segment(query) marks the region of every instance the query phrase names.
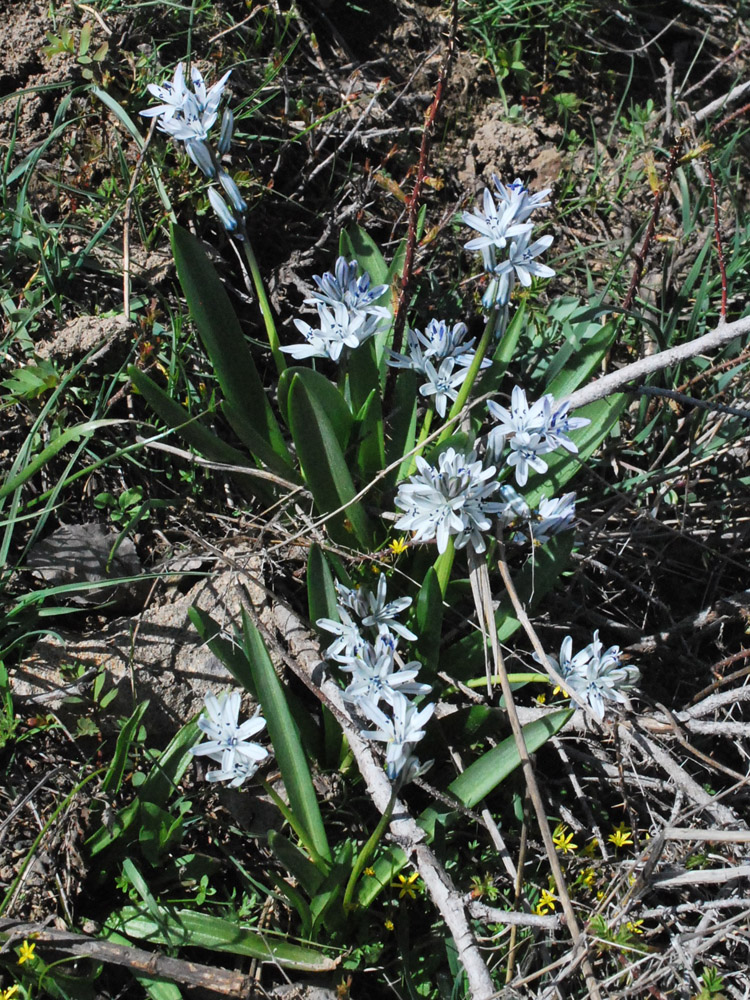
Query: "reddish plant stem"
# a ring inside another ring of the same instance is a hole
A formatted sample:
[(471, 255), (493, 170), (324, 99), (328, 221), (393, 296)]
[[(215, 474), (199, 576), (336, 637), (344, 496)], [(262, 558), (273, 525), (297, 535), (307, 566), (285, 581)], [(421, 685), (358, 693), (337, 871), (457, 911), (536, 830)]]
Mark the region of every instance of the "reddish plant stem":
[[(404, 329), (406, 320), (406, 308), (408, 292), (412, 277), (417, 237), (417, 225), (421, 194), (426, 174), (431, 135), (442, 99), (454, 53), (458, 22), (458, 0), (453, 0), (451, 26), (448, 42), (433, 100), (426, 114), (414, 187), (409, 200), (407, 237), (404, 264), (394, 322), (393, 349), (398, 352), (402, 351)], [(389, 382), (395, 370), (391, 369), (389, 376)]]
[(710, 162), (706, 159), (705, 166), (710, 183), (713, 205), (718, 264), (721, 277), (721, 284), (722, 290), (720, 315), (723, 322), (726, 319), (727, 307), (727, 282), (726, 269), (720, 230), (719, 211), (715, 180), (711, 169)]
[(747, 103), (724, 118), (714, 126), (714, 131), (717, 131), (725, 127), (735, 119), (750, 110), (750, 103)]
[(679, 162), (680, 153), (682, 148), (682, 137), (671, 148), (663, 180), (655, 196), (653, 210), (640, 251), (635, 256), (635, 264), (628, 292), (622, 306), (623, 310), (629, 310), (632, 306), (650, 251), (656, 227), (659, 220), (664, 194), (669, 188), (675, 171)]

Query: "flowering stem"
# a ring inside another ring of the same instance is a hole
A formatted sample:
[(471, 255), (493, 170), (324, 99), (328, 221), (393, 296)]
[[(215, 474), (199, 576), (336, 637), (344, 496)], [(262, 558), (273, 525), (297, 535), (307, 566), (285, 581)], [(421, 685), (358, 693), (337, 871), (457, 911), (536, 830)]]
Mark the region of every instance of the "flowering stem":
[[(493, 310), (490, 315), (465, 379), (460, 388), (456, 399), (449, 413), (449, 420), (456, 417), (461, 411), (467, 400), (477, 376), (483, 359), (495, 334), (500, 312)], [(437, 441), (438, 445), (453, 432), (453, 425), (449, 423)]]
[(401, 783), (397, 780), (394, 784), (389, 802), (380, 820), (372, 834), (363, 847), (356, 860), (347, 884), (343, 901), (344, 912), (348, 914), (357, 905), (352, 902), (357, 883), (359, 879), (391, 819), (398, 791)]
[(243, 219), (243, 235), (242, 244), (250, 271), (258, 300), (258, 304), (262, 313), (270, 347), (278, 373), (281, 374), (287, 367), (284, 356), (280, 350), (280, 343), (276, 329), (275, 322), (265, 290), (256, 258), (245, 229)]
[(448, 544), (444, 552), (440, 554), (434, 564), (434, 567), (440, 587), (441, 594), (444, 598), (451, 572), (455, 555), (455, 549), (453, 537), (449, 537)]

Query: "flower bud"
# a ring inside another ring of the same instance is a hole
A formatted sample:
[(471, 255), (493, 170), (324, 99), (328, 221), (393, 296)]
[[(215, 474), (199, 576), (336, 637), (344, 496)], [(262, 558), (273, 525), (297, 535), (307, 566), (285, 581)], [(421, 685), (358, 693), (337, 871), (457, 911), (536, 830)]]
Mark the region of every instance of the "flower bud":
[(220, 156), (226, 155), (230, 150), (233, 136), (234, 118), (232, 111), (227, 108), (223, 113), (221, 125), (220, 136), (218, 143), (218, 152)]
[(226, 203), (218, 192), (215, 187), (209, 187), (208, 192), (208, 197), (212, 207), (222, 225), (228, 233), (234, 233), (237, 229), (238, 224)]
[(241, 214), (245, 213), (247, 209), (247, 205), (240, 192), (238, 187), (232, 178), (225, 171), (220, 171), (218, 175), (218, 179), (230, 201), (232, 206), (235, 211)]
[(215, 178), (217, 172), (209, 150), (205, 143), (201, 140), (190, 140), (185, 143), (187, 153), (192, 161), (197, 165), (204, 175), (211, 179)]

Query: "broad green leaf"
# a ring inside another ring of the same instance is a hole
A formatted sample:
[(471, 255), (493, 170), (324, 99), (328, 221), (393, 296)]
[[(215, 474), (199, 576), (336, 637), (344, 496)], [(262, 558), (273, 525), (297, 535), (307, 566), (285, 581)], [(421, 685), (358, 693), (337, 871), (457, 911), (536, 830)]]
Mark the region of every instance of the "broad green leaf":
[(175, 430), (179, 437), (203, 457), (214, 462), (236, 466), (240, 470), (244, 467), (248, 467), (248, 475), (244, 475), (239, 471), (234, 473), (243, 492), (247, 495), (258, 495), (270, 501), (273, 496), (272, 492), (264, 481), (252, 475), (253, 467), (248, 465), (248, 456), (227, 444), (202, 424), (199, 419), (189, 413), (154, 382), (136, 367), (132, 366), (128, 369), (128, 375), (136, 388), (161, 420), (169, 427)]
[[(395, 383), (392, 407), (388, 422), (389, 434), (386, 441), (386, 465), (389, 466), (411, 450), (416, 442), (416, 433), (418, 397), (415, 372), (409, 370), (398, 371)], [(384, 480), (384, 490), (394, 489), (396, 483), (405, 477), (413, 459), (408, 458), (391, 471)]]
[[(510, 774), (520, 765), (520, 755), (514, 737), (510, 736), (469, 765), (448, 787), (449, 793), (453, 795), (467, 808), (473, 808), (486, 797)], [(531, 754), (536, 751), (563, 727), (573, 714), (572, 709), (565, 709), (550, 714), (532, 722), (523, 727), (524, 743)]]
[[(167, 944), (173, 947), (192, 947), (250, 957), (298, 971), (319, 972), (334, 971), (338, 962), (315, 948), (290, 943), (268, 929), (261, 935), (230, 920), (186, 909), (169, 910), (161, 907), (160, 922), (139, 907), (126, 906), (107, 921), (107, 929), (138, 940), (145, 940), (152, 944)], [(161, 928), (167, 928), (168, 937)]]
[(340, 253), (349, 260), (355, 258), (362, 269), (370, 275), (372, 285), (388, 284), (388, 266), (377, 245), (365, 230), (357, 226), (352, 226), (347, 230), (342, 232), (340, 238)]
[[(294, 376), (289, 393), (289, 408), (290, 424), (300, 463), (320, 514), (326, 515), (346, 505), (346, 509), (327, 520), (328, 531), (335, 542), (350, 547), (356, 539), (362, 549), (372, 549), (374, 531), (361, 503), (352, 501), (356, 493), (347, 463), (323, 404), (310, 390), (302, 379)], [(346, 527), (351, 524), (351, 533)]]
[(178, 276), (200, 337), (212, 363), (226, 400), (226, 413), (235, 431), (249, 450), (280, 475), (294, 480), (295, 476), (292, 460), (266, 396), (249, 347), (223, 285), (198, 238), (174, 224), (171, 228), (172, 244)]
[(289, 428), (288, 397), (293, 377), (298, 376), (324, 408), (342, 451), (346, 450), (354, 423), (354, 417), (345, 399), (337, 387), (321, 374), (311, 369), (296, 367), (290, 367), (283, 372), (279, 379), (277, 398), (280, 412), (285, 423)]
[(598, 332), (579, 344), (564, 344), (559, 351), (560, 362), (556, 356), (551, 365), (553, 372), (559, 366), (561, 370), (553, 376), (545, 388), (545, 392), (550, 393), (556, 399), (566, 396), (585, 383), (600, 369), (602, 361), (611, 347), (617, 334), (618, 323), (611, 321), (599, 328)]
[(313, 625), (321, 618), (326, 618), (338, 620), (338, 609), (334, 578), (324, 553), (317, 543), (313, 543), (310, 547), (307, 568), (307, 587), (309, 618)]
[(416, 602), (416, 618), (418, 639), (416, 647), (419, 656), (425, 666), (425, 675), (432, 677), (437, 673), (443, 617), (443, 600), (439, 581), (434, 567), (430, 566), (426, 574)]
[(375, 388), (357, 417), (357, 469), (360, 481), (367, 482), (374, 478), (385, 467), (385, 448), (381, 399), (379, 389)]
[(268, 844), (272, 851), (283, 867), (294, 879), (311, 899), (315, 897), (326, 877), (324, 872), (311, 861), (312, 860), (281, 834), (274, 830), (270, 830), (268, 834)]
[(111, 792), (115, 794), (120, 790), (130, 748), (135, 738), (143, 716), (150, 702), (146, 700), (137, 705), (133, 712), (122, 727), (117, 739), (113, 759), (102, 783), (101, 789), (103, 793)]
[(359, 412), (371, 396), (373, 392), (380, 391), (380, 376), (376, 352), (376, 338), (371, 338), (358, 348), (352, 351), (348, 359), (347, 376), (348, 381), (347, 386), (353, 412)]
[(323, 859), (330, 860), (331, 856), (326, 834), (306, 757), (301, 742), (299, 730), (289, 709), (284, 689), (279, 680), (260, 633), (243, 609), (243, 629), (246, 652), (277, 763), (283, 779), (291, 808), (297, 821), (307, 831), (308, 843), (304, 846), (313, 848)]

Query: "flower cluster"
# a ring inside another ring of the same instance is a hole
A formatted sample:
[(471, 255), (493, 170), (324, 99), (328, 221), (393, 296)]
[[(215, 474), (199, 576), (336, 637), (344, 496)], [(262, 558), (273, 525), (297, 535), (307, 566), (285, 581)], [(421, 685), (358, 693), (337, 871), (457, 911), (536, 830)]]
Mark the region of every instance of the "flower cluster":
[(481, 553), (486, 547), (483, 534), (491, 528), (490, 515), (504, 513), (508, 503), (488, 499), (499, 487), (495, 466), (485, 467), (473, 451), (465, 455), (449, 448), (440, 454), (437, 467), (429, 465), (420, 455), (416, 460), (418, 471), (408, 482), (400, 484), (395, 504), (404, 513), (396, 523), (396, 528), (414, 532), (414, 541), (424, 542), (436, 539), (439, 553), (445, 552), (451, 535), (455, 540), (455, 547), (460, 549), (470, 542), (476, 552)]
[(344, 348), (355, 349), (375, 334), (382, 331), (385, 323), (390, 321), (391, 313), (386, 307), (374, 304), (389, 290), (387, 285), (370, 286), (370, 275), (366, 272), (357, 277), (358, 266), (355, 260), (349, 262), (342, 256), (337, 259), (334, 271), (312, 277), (318, 289), (306, 303), (317, 307), (319, 324), (317, 329), (300, 319), (293, 320), (305, 343), (285, 346), (280, 349), (298, 360), (311, 357), (326, 357), (338, 362)]
[[(450, 328), (445, 320), (432, 319), (424, 332), (414, 329), (407, 330), (407, 355), (391, 351), (388, 364), (395, 368), (410, 369), (423, 376), (427, 380), (419, 389), (421, 396), (435, 396), (435, 409), (441, 417), (445, 416), (447, 402), (457, 399), (458, 389), (465, 379), (474, 357), (473, 346), (476, 338), (466, 341), (467, 327), (462, 321)], [(484, 358), (480, 367), (487, 367), (492, 363)]]
[(184, 63), (179, 63), (172, 80), (159, 85), (149, 84), (148, 89), (162, 104), (140, 111), (141, 116), (158, 118), (160, 130), (183, 142), (190, 158), (210, 180), (217, 180), (229, 201), (229, 205), (215, 185), (208, 188), (208, 199), (225, 230), (243, 239), (243, 222), (247, 206), (235, 181), (220, 165), (220, 160), (231, 148), (234, 119), (232, 112), (227, 109), (223, 114), (220, 134), (216, 153), (208, 144), (208, 133), (217, 120), (219, 106), (231, 69), (212, 87), (207, 89), (203, 76), (194, 65), (191, 69), (192, 90), (186, 85)]
[(568, 636), (562, 641), (559, 658), (549, 658), (565, 682), (566, 689), (574, 692), (583, 698), (596, 718), (600, 721), (604, 718), (606, 707), (605, 702), (616, 702), (625, 704), (627, 700), (626, 692), (634, 687), (640, 675), (638, 667), (623, 664), (623, 654), (618, 646), (613, 646), (604, 651), (596, 630), (590, 644), (574, 655), (572, 637)]
[(238, 787), (255, 773), (260, 763), (269, 756), (269, 752), (257, 743), (250, 742), (249, 738), (265, 728), (265, 721), (257, 712), (251, 719), (239, 724), (240, 699), (239, 691), (222, 693), (218, 698), (212, 694), (206, 695), (205, 704), (207, 715), (200, 717), (197, 724), (208, 740), (191, 749), (191, 753), (197, 756), (206, 756), (220, 764), (220, 769), (207, 772), (207, 780), (211, 782), (226, 781), (233, 787)]
[(526, 486), (530, 468), (541, 473), (546, 472), (548, 467), (542, 456), (556, 450), (561, 447), (574, 454), (579, 450), (567, 434), (571, 431), (590, 424), (588, 418), (568, 416), (569, 403), (565, 402), (556, 407), (554, 398), (547, 393), (529, 407), (524, 390), (516, 385), (512, 391), (510, 410), (492, 401), (487, 404), (490, 414), (498, 423), (491, 430), (487, 439), (487, 453), (491, 459), (497, 461), (507, 442), (510, 448), (510, 454), (506, 460), (508, 466), (514, 468), (516, 481), (519, 486)]
[[(493, 177), (496, 193), (487, 188), (483, 192), (482, 206), (473, 213), (464, 212), (462, 218), (465, 224), (480, 234), (465, 244), (465, 249), (481, 251), (484, 271), (489, 279), (482, 301), (485, 310), (507, 308), (516, 281), (527, 288), (530, 284), (532, 276), (553, 277), (554, 270), (536, 259), (553, 243), (553, 237), (548, 235), (531, 242), (532, 224), (527, 221), (535, 209), (549, 205), (546, 199), (550, 188), (531, 195), (518, 178), (508, 185), (502, 184), (497, 177)], [(498, 259), (498, 252), (507, 253), (504, 259)]]
[(364, 589), (351, 589), (336, 583), (339, 621), (324, 618), (317, 621), (317, 626), (337, 637), (326, 651), (326, 657), (338, 663), (343, 672), (350, 674), (351, 678), (344, 692), (344, 697), (362, 718), (373, 724), (375, 729), (363, 729), (362, 736), (386, 743), (386, 769), (389, 779), (409, 780), (424, 770), (413, 756), (413, 746), (424, 737), (424, 726), (434, 711), (434, 703), (419, 709), (407, 697), (427, 695), (432, 688), (415, 680), (421, 664), (416, 661), (403, 663), (398, 651), (399, 637), (411, 642), (418, 637), (395, 617), (412, 604), (408, 596), (388, 602), (386, 578), (381, 574), (376, 594)]

